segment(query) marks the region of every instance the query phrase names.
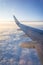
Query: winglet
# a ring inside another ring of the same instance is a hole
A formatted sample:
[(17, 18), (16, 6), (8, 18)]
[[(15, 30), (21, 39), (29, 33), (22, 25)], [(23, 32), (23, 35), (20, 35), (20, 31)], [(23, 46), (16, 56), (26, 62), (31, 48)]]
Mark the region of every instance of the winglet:
[(19, 22), (15, 16), (13, 16), (15, 21), (18, 26), (19, 24)]
[(15, 16), (13, 16), (16, 22), (17, 21), (18, 21)]

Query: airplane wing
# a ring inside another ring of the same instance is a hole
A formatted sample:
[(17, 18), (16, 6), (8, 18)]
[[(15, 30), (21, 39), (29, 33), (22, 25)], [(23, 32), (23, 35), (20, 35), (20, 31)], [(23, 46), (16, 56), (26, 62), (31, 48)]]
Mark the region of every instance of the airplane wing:
[(20, 23), (16, 18), (14, 15), (14, 17), (15, 21), (18, 26), (22, 29), (24, 33), (25, 33), (33, 40), (38, 42), (36, 43), (35, 48), (36, 48), (39, 55), (40, 59), (42, 63), (42, 65), (43, 65), (43, 30), (38, 29), (28, 26), (25, 25)]

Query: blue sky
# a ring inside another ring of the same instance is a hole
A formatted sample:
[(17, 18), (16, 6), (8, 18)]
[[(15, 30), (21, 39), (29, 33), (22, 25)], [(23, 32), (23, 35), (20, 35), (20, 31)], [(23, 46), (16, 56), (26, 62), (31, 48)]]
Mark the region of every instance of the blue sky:
[(13, 15), (14, 15), (19, 19), (17, 20), (21, 20), (22, 22), (22, 20), (33, 21), (33, 20), (37, 21), (40, 20), (38, 21), (43, 20), (43, 0), (0, 0), (0, 20), (13, 20)]

